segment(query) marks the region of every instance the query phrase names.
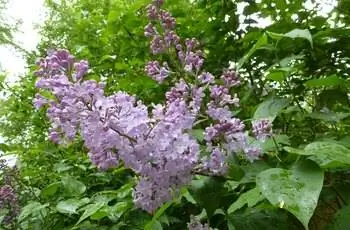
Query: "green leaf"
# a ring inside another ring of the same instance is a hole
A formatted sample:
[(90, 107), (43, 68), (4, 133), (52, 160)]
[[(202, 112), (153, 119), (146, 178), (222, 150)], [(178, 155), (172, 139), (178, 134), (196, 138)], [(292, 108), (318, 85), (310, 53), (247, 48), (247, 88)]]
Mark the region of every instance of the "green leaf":
[(344, 90), (341, 90), (339, 86), (338, 88), (328, 89), (324, 90), (319, 94), (315, 97), (315, 108), (318, 110), (322, 110), (323, 108), (327, 108), (331, 110), (334, 108), (334, 109), (339, 106), (336, 105), (342, 105), (348, 108), (350, 104), (350, 101), (348, 96), (348, 92)]
[[(153, 217), (151, 221), (147, 224), (146, 225), (144, 229), (145, 230), (162, 229), (161, 225), (158, 221), (158, 220), (163, 213), (173, 204), (173, 201), (168, 201), (170, 202), (165, 203), (162, 207), (157, 210)], [(159, 227), (160, 224), (160, 229)]]
[(41, 192), (41, 196), (46, 197), (48, 197), (54, 195), (57, 191), (60, 186), (61, 186), (61, 182), (55, 182), (45, 187)]
[(229, 180), (225, 182), (225, 187), (229, 189), (229, 191), (233, 191), (241, 185), (241, 183), (237, 181), (231, 181)]
[(307, 115), (307, 116), (312, 118), (326, 121), (333, 122), (338, 122), (350, 116), (350, 113), (334, 112), (313, 112)]
[(309, 80), (304, 83), (305, 86), (311, 88), (323, 87), (332, 86), (337, 86), (342, 85), (345, 83), (344, 79), (341, 78), (335, 75), (331, 75), (324, 78), (313, 79)]
[(122, 199), (130, 195), (131, 195), (134, 184), (134, 182), (130, 182), (130, 183), (124, 185), (117, 190), (117, 197), (120, 199)]
[(348, 148), (350, 148), (350, 135), (344, 137), (338, 141), (339, 143), (340, 144)]
[(253, 119), (268, 119), (272, 121), (273, 121), (278, 114), (289, 104), (289, 101), (288, 100), (283, 98), (271, 97), (264, 101), (260, 104), (259, 105), (254, 114)]
[(269, 79), (274, 81), (281, 82), (285, 80), (285, 79), (288, 75), (288, 73), (284, 71), (278, 70), (279, 69), (270, 71), (270, 73), (266, 76), (268, 80)]
[(241, 167), (244, 173), (244, 175), (239, 182), (242, 183), (251, 183), (256, 181), (256, 176), (261, 172), (270, 168), (271, 168), (266, 162), (262, 161), (255, 161), (255, 162), (242, 166)]
[(264, 199), (264, 196), (263, 196), (258, 188), (255, 188), (246, 192), (241, 195), (240, 196), (237, 201), (234, 202), (228, 209), (228, 214), (230, 214), (243, 207), (244, 207), (247, 203), (248, 207), (252, 207)]
[(57, 211), (64, 214), (74, 214), (78, 213), (76, 211), (80, 206), (81, 204), (79, 200), (75, 199), (67, 199), (69, 200), (61, 201), (56, 205), (56, 207)]
[(196, 204), (196, 202), (192, 196), (189, 192), (187, 188), (182, 188), (181, 191), (182, 196), (189, 202), (193, 204)]
[(161, 230), (163, 229), (161, 223), (159, 221), (155, 220), (156, 221), (150, 222), (145, 226), (144, 230)]
[(313, 142), (305, 147), (304, 151), (309, 155), (313, 155), (308, 158), (314, 161), (318, 164), (319, 164), (321, 168), (329, 168), (346, 167), (350, 165), (350, 150), (344, 146), (333, 142)]
[(275, 142), (280, 145), (290, 145), (290, 141), (288, 136), (284, 135), (274, 135), (274, 139), (270, 138), (268, 138), (262, 145), (262, 149), (263, 147), (264, 152), (273, 151), (277, 150), (276, 149), (276, 145)]
[(263, 34), (260, 38), (253, 46), (248, 52), (249, 53), (245, 54), (243, 58), (239, 60), (238, 64), (237, 65), (237, 69), (240, 69), (249, 59), (252, 54), (257, 50), (266, 44), (267, 44), (267, 38), (266, 34)]
[(256, 182), (258, 187), (262, 193), (269, 201), (273, 205), (285, 209), (294, 215), (303, 225), (308, 230), (308, 223), (310, 220), (317, 205), (319, 197), (323, 184), (324, 173), (317, 165), (310, 161), (304, 161), (299, 163), (289, 170), (278, 168), (269, 169), (260, 173), (257, 177)]
[(301, 155), (306, 155), (306, 156), (310, 154), (304, 151), (304, 150), (291, 147), (284, 147), (283, 149), (289, 153), (291, 153)]
[(22, 209), (20, 214), (18, 218), (18, 221), (21, 222), (25, 220), (27, 218), (32, 215), (36, 215), (50, 205), (48, 204), (46, 204), (42, 205), (41, 203), (37, 202), (34, 201), (29, 203), (25, 206)]
[(83, 214), (79, 219), (77, 223), (74, 225), (77, 225), (87, 218), (91, 216), (101, 209), (105, 204), (103, 203), (94, 203), (96, 204), (92, 204), (88, 205), (84, 208), (85, 210)]
[[(4, 82), (7, 76), (6, 75), (2, 73), (1, 75), (0, 73), (0, 83)], [(1, 223), (1, 222), (0, 221), (0, 223)]]
[(126, 202), (119, 202), (114, 205), (110, 207), (109, 206), (108, 216), (114, 220), (118, 220), (131, 206), (130, 203)]
[(329, 141), (319, 141), (308, 144), (304, 149), (299, 149), (288, 147), (283, 148), (288, 152), (296, 154), (301, 155), (309, 156), (309, 159), (314, 161), (322, 168), (331, 168), (346, 167), (350, 165), (350, 150), (344, 146), (335, 142)]
[(233, 226), (233, 223), (236, 230), (277, 230), (300, 229), (299, 224), (297, 228), (292, 222), (290, 217), (288, 217), (287, 213), (271, 207), (269, 206), (264, 206), (260, 207), (248, 208), (243, 212), (237, 212), (230, 216), (229, 218)]
[(203, 141), (204, 139), (204, 130), (202, 129), (195, 129), (191, 130), (191, 133), (194, 138), (195, 138), (199, 141)]
[(57, 162), (54, 166), (54, 170), (58, 172), (58, 173), (70, 170), (72, 167), (73, 169), (73, 167), (62, 162), (58, 163)]
[(80, 200), (76, 199), (69, 199), (64, 201), (60, 201), (56, 206), (57, 211), (64, 214), (75, 214), (77, 213), (77, 209), (89, 203), (90, 201), (90, 199), (88, 198), (84, 198)]
[(129, 68), (129, 65), (123, 62), (116, 62), (115, 64), (115, 68), (119, 70), (125, 70)]
[(235, 228), (233, 220), (229, 217), (227, 217), (227, 224), (228, 230), (236, 230), (236, 228)]
[(113, 10), (109, 12), (108, 17), (107, 19), (109, 23), (116, 21), (120, 15), (120, 10)]
[(297, 54), (299, 55), (292, 55), (282, 59), (283, 60), (279, 61), (279, 65), (283, 68), (292, 68), (287, 66), (289, 65), (291, 61), (301, 59), (305, 57), (305, 55), (301, 54)]
[(332, 224), (329, 226), (328, 230), (348, 230), (350, 225), (350, 205), (348, 205), (338, 210), (338, 211), (334, 219)]
[(305, 39), (309, 41), (311, 45), (312, 48), (313, 46), (313, 41), (312, 36), (309, 30), (307, 29), (301, 30), (303, 29), (295, 29), (283, 35), (286, 37), (292, 38), (293, 39), (297, 38), (301, 38)]
[(82, 194), (86, 191), (86, 186), (81, 182), (77, 180), (72, 177), (68, 176), (62, 178), (62, 183), (64, 188), (68, 195), (73, 196), (78, 196)]
[(190, 188), (189, 186), (189, 190), (192, 196), (195, 200), (199, 206), (204, 208), (207, 214), (208, 218), (211, 218), (214, 213), (216, 209), (220, 208), (220, 203), (223, 199), (223, 194), (225, 193), (226, 189), (224, 186), (224, 181), (220, 178), (204, 177), (200, 177), (200, 179), (194, 180), (192, 182)]
[(101, 220), (103, 218), (108, 216), (109, 212), (108, 207), (104, 207), (106, 208), (102, 208), (96, 212), (92, 215), (90, 217), (91, 220)]
[(3, 143), (0, 143), (0, 151), (6, 153), (4, 152), (10, 151), (11, 148), (7, 145)]
[(237, 164), (233, 162), (229, 162), (228, 167), (228, 177), (232, 180), (236, 181), (240, 181), (244, 176), (245, 174), (242, 168)]
[(302, 38), (308, 40), (310, 43), (311, 47), (313, 47), (313, 41), (312, 36), (309, 30), (305, 29), (306, 30), (299, 29), (295, 29), (287, 33), (283, 34), (276, 33), (272, 32), (266, 32), (272, 39), (279, 40), (283, 38), (284, 37), (288, 37), (293, 39), (298, 38)]

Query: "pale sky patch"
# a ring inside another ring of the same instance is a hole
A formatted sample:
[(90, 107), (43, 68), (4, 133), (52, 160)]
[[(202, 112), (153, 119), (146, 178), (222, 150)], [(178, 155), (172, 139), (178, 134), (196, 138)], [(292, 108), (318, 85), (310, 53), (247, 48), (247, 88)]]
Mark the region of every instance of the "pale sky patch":
[[(8, 9), (4, 12), (5, 14), (4, 18), (12, 18), (21, 20), (22, 22), (17, 33), (14, 34), (14, 38), (15, 42), (23, 48), (28, 51), (34, 50), (40, 39), (38, 32), (35, 28), (35, 24), (41, 24), (44, 19), (44, 0), (9, 0), (9, 4), (7, 6)], [(26, 64), (23, 58), (22, 54), (10, 47), (6, 47), (0, 46), (0, 68), (8, 74), (8, 80), (11, 82), (19, 78), (18, 77), (26, 72)]]

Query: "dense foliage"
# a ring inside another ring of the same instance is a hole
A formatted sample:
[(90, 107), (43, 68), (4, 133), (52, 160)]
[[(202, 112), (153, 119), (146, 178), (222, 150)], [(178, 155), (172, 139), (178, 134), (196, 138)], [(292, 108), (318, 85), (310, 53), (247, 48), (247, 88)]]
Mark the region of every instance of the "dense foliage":
[[(348, 229), (350, 212), (349, 206), (350, 124), (349, 83), (350, 47), (347, 42), (350, 35), (349, 0), (339, 0), (336, 7), (328, 14), (321, 14), (318, 4), (307, 8), (303, 1), (267, 0), (256, 1), (206, 0), (157, 0), (48, 1), (49, 16), (41, 29), (42, 40), (37, 50), (26, 57), (30, 68), (17, 84), (3, 90), (10, 94), (1, 101), (0, 134), (6, 140), (0, 147), (3, 152), (19, 156), (17, 166), (13, 169), (0, 165), (3, 177), (0, 181), (0, 220), (2, 229), (256, 229)], [(258, 22), (267, 18), (272, 22), (262, 29)]]

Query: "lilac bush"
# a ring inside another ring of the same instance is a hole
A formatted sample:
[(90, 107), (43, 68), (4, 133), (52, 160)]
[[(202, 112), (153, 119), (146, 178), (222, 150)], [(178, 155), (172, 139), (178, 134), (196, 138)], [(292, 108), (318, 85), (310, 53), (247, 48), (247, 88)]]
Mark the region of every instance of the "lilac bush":
[(3, 220), (1, 222), (0, 220), (0, 225), (8, 226), (9, 225), (13, 224), (20, 212), (20, 207), (18, 198), (14, 182), (14, 177), (18, 172), (16, 168), (11, 169), (7, 166), (5, 161), (4, 160), (0, 160), (0, 172), (2, 177), (3, 183), (0, 187), (0, 210), (6, 210), (6, 213)]
[[(179, 69), (173, 68), (174, 63), (162, 63), (156, 60), (150, 61), (145, 67), (146, 73), (160, 84), (170, 79), (174, 84), (165, 95), (166, 101), (162, 104), (146, 106), (134, 96), (121, 91), (109, 96), (104, 95), (104, 83), (83, 79), (89, 69), (87, 60), (77, 61), (67, 50), (58, 50), (49, 52), (47, 57), (38, 60), (39, 70), (35, 72), (39, 78), (35, 86), (40, 90), (33, 102), (36, 108), (46, 107), (48, 119), (52, 122), (48, 138), (59, 144), (67, 144), (78, 136), (82, 138), (89, 151), (88, 156), (97, 167), (102, 170), (117, 166), (120, 161), (139, 175), (139, 181), (134, 190), (133, 194), (135, 205), (153, 214), (161, 205), (172, 199), (181, 186), (188, 184), (196, 172), (208, 173), (208, 175), (225, 175), (227, 171), (227, 158), (234, 153), (250, 160), (258, 159), (262, 153), (258, 146), (252, 145), (243, 121), (233, 115), (232, 110), (240, 106), (238, 95), (234, 91), (241, 81), (234, 71), (225, 69), (221, 77), (217, 78), (212, 74), (203, 70), (204, 58), (203, 52), (199, 48), (199, 43), (195, 38), (183, 40), (175, 33), (176, 21), (169, 12), (161, 9), (163, 1), (158, 0), (147, 6), (147, 15), (151, 21), (145, 28), (145, 35), (151, 39), (150, 49), (153, 54), (162, 54), (176, 52)], [(205, 141), (201, 143), (192, 134), (192, 129), (202, 128)], [(264, 126), (255, 129), (254, 134), (260, 137), (263, 131), (270, 131)], [(206, 157), (201, 157), (201, 144), (205, 145), (204, 152), (208, 153)], [(51, 92), (50, 96), (44, 96), (45, 91)]]

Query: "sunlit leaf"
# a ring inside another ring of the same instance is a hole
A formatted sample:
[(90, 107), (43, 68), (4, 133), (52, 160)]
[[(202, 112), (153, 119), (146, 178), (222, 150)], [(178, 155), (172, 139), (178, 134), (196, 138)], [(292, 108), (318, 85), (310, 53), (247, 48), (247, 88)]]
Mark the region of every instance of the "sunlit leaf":
[(299, 163), (289, 170), (278, 168), (269, 169), (260, 173), (257, 177), (257, 186), (265, 197), (269, 200), (271, 204), (277, 207), (282, 208), (292, 213), (297, 218), (298, 218), (305, 228), (308, 229), (308, 224), (317, 205), (319, 197), (323, 184), (323, 171), (314, 163), (310, 161), (305, 161), (300, 163)]

